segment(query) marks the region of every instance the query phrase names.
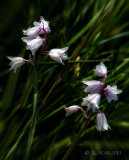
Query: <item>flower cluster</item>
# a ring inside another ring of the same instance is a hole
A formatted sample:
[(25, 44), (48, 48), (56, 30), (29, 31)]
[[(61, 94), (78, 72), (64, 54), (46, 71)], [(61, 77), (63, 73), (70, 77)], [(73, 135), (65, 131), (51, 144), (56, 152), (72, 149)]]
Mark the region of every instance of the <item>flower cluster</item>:
[[(41, 21), (37, 22), (36, 21), (33, 23), (33, 27), (26, 29), (28, 30), (23, 30), (23, 35), (27, 37), (25, 37), (21, 38), (24, 43), (25, 41), (26, 45), (26, 50), (30, 50), (32, 52), (32, 56), (35, 56), (36, 51), (41, 47), (42, 47), (40, 55), (41, 54), (47, 54), (51, 57), (50, 58), (63, 65), (64, 65), (63, 61), (61, 60), (65, 60), (69, 57), (64, 53), (68, 50), (68, 47), (63, 48), (59, 49), (52, 49), (49, 51), (43, 51), (43, 49), (46, 43), (47, 38), (47, 34), (51, 31), (49, 26), (49, 22), (47, 21), (46, 21), (41, 15), (40, 20)], [(10, 63), (11, 67), (10, 70), (14, 69), (14, 72), (16, 72), (16, 69), (22, 66), (26, 62), (30, 62), (28, 63), (33, 64), (32, 60), (31, 59), (27, 60), (21, 57), (6, 57), (12, 62)], [(43, 33), (44, 37), (40, 37)]]
[[(46, 42), (47, 34), (48, 33), (51, 31), (49, 27), (49, 22), (47, 21), (41, 16), (40, 18), (40, 22), (35, 22), (33, 23), (34, 27), (30, 28), (26, 29), (28, 30), (23, 30), (23, 34), (27, 36), (28, 37), (23, 37), (22, 40), (27, 44), (26, 48), (27, 50), (31, 50), (33, 57), (35, 53), (43, 44), (44, 43)], [(44, 38), (42, 38), (38, 35), (43, 34), (44, 34)]]
[[(109, 127), (105, 116), (104, 113), (103, 113), (99, 110), (99, 106), (101, 98), (102, 93), (104, 93), (108, 102), (110, 103), (112, 99), (113, 100), (117, 101), (118, 99), (117, 93), (118, 94), (119, 94), (123, 91), (118, 89), (117, 90), (117, 85), (113, 86), (107, 85), (105, 88), (105, 84), (107, 76), (107, 68), (102, 61), (99, 65), (97, 65), (94, 71), (99, 77), (104, 77), (104, 80), (103, 78), (102, 82), (96, 80), (86, 81), (81, 81), (87, 86), (84, 91), (85, 93), (89, 93), (87, 97), (83, 98), (82, 106), (87, 106), (87, 109), (90, 110), (91, 108), (93, 113), (97, 112), (97, 124), (96, 126), (97, 130), (102, 131), (109, 130), (107, 129), (111, 127)], [(73, 112), (69, 106), (66, 110), (66, 107), (65, 109), (67, 113), (66, 115), (73, 113)], [(78, 111), (80, 108), (74, 107), (74, 112)], [(83, 110), (83, 114), (86, 119), (86, 117), (89, 117), (84, 115), (87, 113), (84, 114), (84, 110), (82, 108), (80, 109)]]

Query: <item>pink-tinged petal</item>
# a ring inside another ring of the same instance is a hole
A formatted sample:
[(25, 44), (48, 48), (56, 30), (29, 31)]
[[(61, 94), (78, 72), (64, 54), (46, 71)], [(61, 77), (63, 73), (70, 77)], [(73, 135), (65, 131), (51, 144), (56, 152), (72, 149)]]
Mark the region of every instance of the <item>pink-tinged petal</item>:
[(34, 21), (33, 24), (35, 27), (41, 26), (39, 25), (42, 23), (39, 22)]
[(42, 22), (36, 22), (36, 21), (32, 24), (35, 26), (27, 29), (28, 30), (23, 30), (23, 34), (29, 36), (29, 37), (31, 40), (35, 38), (41, 34), (44, 34), (44, 32), (47, 33), (51, 31), (49, 27), (49, 23), (50, 22), (46, 21), (45, 20), (42, 16), (40, 20)]
[(26, 60), (21, 57), (14, 57), (8, 56), (7, 58), (12, 61), (10, 63), (9, 65), (11, 66), (10, 70), (13, 70), (13, 68), (15, 73), (16, 71), (16, 69), (20, 67), (24, 64), (26, 64), (24, 63), (28, 60)]
[(97, 123), (96, 127), (98, 131), (101, 131), (102, 125), (102, 120), (101, 115), (102, 114), (98, 113), (97, 118)]
[(45, 40), (45, 39), (38, 36), (39, 37), (35, 37), (37, 38), (31, 40), (27, 37), (23, 37), (22, 40), (27, 44), (26, 48), (27, 50), (31, 50), (33, 56), (37, 50), (42, 46)]
[(59, 58), (58, 57), (50, 56), (52, 59), (61, 64), (64, 65), (63, 61)]
[(85, 88), (84, 92), (87, 92), (85, 93), (89, 92), (93, 94), (94, 93), (99, 93), (101, 89), (104, 84), (102, 82), (94, 80), (90, 81), (82, 81), (84, 84), (89, 85)]
[(101, 132), (102, 131), (104, 131), (110, 129), (109, 124), (108, 126), (107, 120), (104, 114), (104, 113), (101, 112), (97, 114), (96, 123), (97, 121), (96, 125), (96, 129)]
[(26, 35), (33, 35), (37, 33), (40, 29), (39, 27), (34, 27), (30, 28), (26, 29), (28, 30), (23, 30), (23, 34)]
[(49, 22), (47, 21), (41, 16), (40, 18), (42, 29), (43, 27), (43, 31), (44, 29), (46, 33), (49, 33), (51, 31), (49, 26)]
[(54, 50), (58, 50), (59, 53), (63, 53), (67, 51), (69, 47), (65, 47), (60, 49), (56, 49)]
[(25, 42), (27, 44), (32, 40), (34, 39), (30, 36), (26, 36), (28, 37), (23, 37), (21, 38), (23, 42)]
[(54, 50), (49, 50), (51, 51), (47, 54), (52, 57), (58, 57), (56, 58), (60, 57), (58, 53), (59, 52), (57, 52)]
[(98, 85), (102, 83), (102, 82), (96, 80), (92, 80), (88, 81), (86, 80), (81, 82), (89, 86), (96, 85)]
[(66, 47), (62, 49), (54, 49), (50, 50), (50, 52), (48, 54), (50, 57), (51, 58), (61, 64), (64, 65), (63, 61), (61, 60), (66, 60), (68, 57), (65, 53), (66, 50), (68, 50), (68, 47)]
[(108, 130), (108, 128), (110, 128), (108, 124), (107, 120), (103, 112), (102, 114), (102, 126), (104, 130)]
[(10, 70), (16, 69), (20, 67), (25, 63), (21, 62), (15, 62), (11, 67), (9, 70)]
[(97, 111), (95, 110), (99, 108), (99, 104), (101, 99), (101, 95), (96, 93), (97, 94), (89, 94), (87, 97), (83, 98), (83, 102), (82, 105), (84, 106), (88, 106), (88, 110), (91, 109), (92, 109), (93, 112)]
[(65, 60), (68, 59), (68, 56), (64, 53), (61, 58), (63, 59), (61, 60)]
[(118, 99), (117, 93), (118, 94), (119, 94), (123, 91), (116, 88), (118, 87), (116, 86), (111, 87), (109, 84), (104, 90), (104, 92), (108, 102), (110, 103), (112, 99), (113, 100), (117, 101)]
[(8, 59), (14, 62), (21, 61), (25, 60), (21, 57), (17, 57), (7, 56)]

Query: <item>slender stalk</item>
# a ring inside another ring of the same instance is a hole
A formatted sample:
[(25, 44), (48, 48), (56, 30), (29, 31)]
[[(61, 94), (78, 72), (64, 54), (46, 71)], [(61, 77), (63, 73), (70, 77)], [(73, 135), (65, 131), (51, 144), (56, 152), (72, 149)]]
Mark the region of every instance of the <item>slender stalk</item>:
[(89, 115), (89, 118), (86, 120), (84, 122), (81, 128), (77, 134), (71, 145), (64, 156), (62, 160), (67, 160), (69, 157), (74, 148), (79, 140), (81, 135), (88, 123), (92, 115), (92, 110)]
[(84, 110), (80, 107), (79, 108), (81, 111), (84, 117), (87, 119), (89, 118), (89, 115), (88, 117)]
[(103, 81), (102, 79), (103, 85), (99, 93), (102, 94), (104, 90), (105, 86), (105, 82), (106, 82), (107, 75), (105, 75)]
[[(39, 65), (41, 58), (41, 53), (43, 52), (45, 44), (46, 44), (47, 36), (47, 34), (44, 30), (44, 38), (45, 40), (43, 44), (37, 60), (36, 62), (35, 57), (33, 59), (34, 63), (33, 68), (33, 76), (34, 90), (34, 94), (33, 107), (32, 122), (32, 124), (29, 135), (28, 142), (27, 146), (25, 159), (28, 160), (29, 158), (31, 147), (33, 140), (34, 135), (36, 126), (36, 110), (37, 102), (38, 90), (38, 86), (37, 73), (37, 69)], [(31, 80), (30, 83), (31, 85)]]
[(30, 131), (28, 140), (26, 154), (25, 159), (28, 160), (29, 158), (31, 147), (33, 140), (35, 130), (36, 124), (36, 108), (37, 102), (38, 90), (37, 75), (36, 67), (34, 64), (33, 73), (34, 89), (34, 93), (33, 108), (32, 121), (32, 125)]

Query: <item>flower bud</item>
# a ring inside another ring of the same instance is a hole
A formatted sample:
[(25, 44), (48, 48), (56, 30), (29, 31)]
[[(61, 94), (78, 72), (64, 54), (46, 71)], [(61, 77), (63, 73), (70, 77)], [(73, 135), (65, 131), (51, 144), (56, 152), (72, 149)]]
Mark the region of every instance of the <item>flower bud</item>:
[(95, 70), (94, 70), (96, 74), (100, 77), (108, 76), (107, 75), (107, 68), (102, 61), (99, 65), (97, 65)]
[(66, 112), (66, 116), (67, 116), (73, 113), (78, 111), (80, 108), (79, 106), (75, 105), (69, 107), (65, 107)]
[(16, 72), (17, 68), (21, 67), (24, 63), (25, 64), (26, 61), (29, 61), (24, 59), (25, 58), (19, 57), (13, 57), (9, 56), (7, 57), (10, 61), (11, 59), (11, 61), (9, 65), (11, 66), (10, 70), (13, 70), (14, 68), (14, 72)]

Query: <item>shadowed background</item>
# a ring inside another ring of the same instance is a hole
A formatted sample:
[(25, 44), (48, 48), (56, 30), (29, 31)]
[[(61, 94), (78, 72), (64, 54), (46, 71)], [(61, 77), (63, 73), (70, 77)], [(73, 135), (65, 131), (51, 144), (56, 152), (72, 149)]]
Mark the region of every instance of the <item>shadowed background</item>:
[[(76, 104), (81, 106), (82, 100), (87, 94), (84, 93), (85, 86), (82, 84), (82, 80), (101, 80), (93, 71), (95, 67), (102, 59), (108, 70), (108, 77), (106, 83), (110, 85), (117, 85), (123, 92), (119, 96), (118, 102), (113, 101), (109, 104), (103, 95), (100, 105), (100, 110), (105, 113), (111, 130), (100, 133), (96, 129), (96, 114), (94, 114), (91, 120), (88, 124), (74, 150), (70, 156), (69, 160), (104, 159), (128, 159), (129, 141), (129, 90), (129, 39), (129, 0), (124, 0), (120, 1), (116, 0), (103, 1), (95, 0), (66, 0), (62, 1), (56, 0), (52, 1), (48, 0), (4, 0), (0, 5), (0, 82), (0, 93), (1, 97), (0, 102), (0, 160), (17, 160), (24, 159), (26, 152), (26, 147), (31, 124), (30, 119), (32, 115), (33, 89), (33, 85), (28, 86), (28, 82), (33, 68), (28, 64), (23, 66), (14, 73), (9, 71), (8, 61), (6, 56), (20, 56), (28, 59), (30, 52), (25, 50), (25, 44), (21, 41), (21, 37), (23, 37), (22, 30), (32, 26), (34, 21), (39, 21), (41, 15), (50, 23), (51, 32), (48, 35), (47, 42), (45, 48), (48, 51), (53, 48), (59, 48), (69, 46), (68, 54), (69, 58), (66, 62), (64, 66), (58, 64), (52, 60), (46, 55), (43, 56), (38, 70), (38, 83), (39, 87), (37, 110), (37, 120), (35, 132), (30, 155), (30, 160), (46, 160), (61, 159), (64, 155), (84, 121), (82, 114), (78, 112), (65, 118), (64, 106), (68, 106)], [(117, 151), (121, 151), (121, 155), (107, 155), (106, 151), (110, 151), (110, 153)], [(97, 155), (101, 151), (106, 155)], [(92, 155), (88, 153), (93, 153)]]

